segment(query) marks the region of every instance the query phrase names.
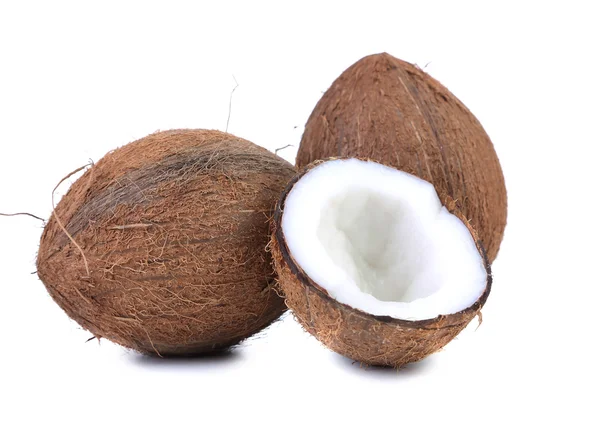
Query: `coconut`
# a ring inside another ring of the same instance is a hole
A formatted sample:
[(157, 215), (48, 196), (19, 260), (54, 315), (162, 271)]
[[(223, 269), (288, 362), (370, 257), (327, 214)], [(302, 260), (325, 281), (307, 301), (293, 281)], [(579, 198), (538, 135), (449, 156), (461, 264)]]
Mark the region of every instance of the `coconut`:
[(104, 338), (140, 352), (162, 355), (191, 355), (211, 352), (232, 346), (265, 327), (281, 315), (285, 308), (284, 302), (272, 288), (274, 276), (270, 257), (265, 250), (270, 237), (269, 220), (278, 197), (295, 172), (294, 167), (277, 156), (250, 142), (222, 132), (205, 130), (173, 130), (155, 133), (109, 153), (74, 183), (58, 205), (43, 232), (37, 260), (38, 274), (52, 297), (68, 315), (97, 338)]
[(489, 263), (475, 231), (450, 198), (440, 201), (434, 187), (428, 182), (412, 175), (374, 162), (355, 159), (336, 159), (310, 165), (289, 183), (279, 200), (272, 225), (271, 249), (280, 287), (285, 294), (287, 304), (303, 327), (333, 351), (365, 364), (398, 367), (421, 359), (445, 346), (480, 312), (490, 292), (492, 280)]
[(417, 67), (384, 53), (363, 58), (342, 73), (319, 101), (307, 122), (295, 163), (301, 167), (315, 160), (333, 157), (366, 157), (410, 173), (434, 184), (442, 199), (446, 194), (454, 199), (481, 237), (489, 258), (493, 262), (499, 249), (507, 219), (507, 197), (504, 179), (498, 158), (490, 139), (477, 119), (447, 88)]

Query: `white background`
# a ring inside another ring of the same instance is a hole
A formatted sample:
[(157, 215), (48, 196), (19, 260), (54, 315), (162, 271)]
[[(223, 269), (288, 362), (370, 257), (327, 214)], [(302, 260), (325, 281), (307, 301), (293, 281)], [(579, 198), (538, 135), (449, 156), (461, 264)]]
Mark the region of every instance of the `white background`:
[[(598, 225), (600, 72), (596, 2), (450, 2), (274, 2), (162, 2), (37, 2), (0, 0), (0, 212), (29, 211), (48, 218), (53, 187), (65, 174), (114, 148), (160, 129), (195, 127), (225, 130), (234, 75), (240, 85), (234, 93), (229, 131), (273, 150), (287, 144), (298, 144), (307, 118), (322, 93), (344, 69), (365, 55), (385, 51), (421, 66), (455, 93), (481, 121), (494, 142), (505, 173), (509, 198), (509, 221), (501, 251), (493, 267), (495, 281), (479, 330), (474, 323), (443, 351), (402, 371), (366, 370), (329, 351), (306, 334), (290, 315), (225, 358), (171, 361), (142, 357), (105, 341), (84, 343), (88, 336), (55, 305), (34, 273), (41, 223), (25, 217), (0, 219), (0, 422), (162, 421), (362, 422), (393, 421), (544, 421), (550, 418), (580, 422), (597, 421), (598, 371)], [(291, 147), (280, 154), (293, 162), (296, 149)]]

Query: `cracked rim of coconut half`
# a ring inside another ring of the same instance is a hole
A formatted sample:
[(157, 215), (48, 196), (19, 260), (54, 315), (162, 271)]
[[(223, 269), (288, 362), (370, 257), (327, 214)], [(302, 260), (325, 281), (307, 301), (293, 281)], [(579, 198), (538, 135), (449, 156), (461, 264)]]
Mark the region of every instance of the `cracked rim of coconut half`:
[(445, 346), (480, 312), (490, 292), (492, 280), (490, 267), (484, 250), (474, 230), (449, 197), (442, 202), (430, 183), (408, 173), (373, 162), (356, 159), (332, 159), (313, 163), (291, 181), (282, 194), (274, 215), (271, 248), (280, 287), (285, 295), (287, 304), (304, 328), (332, 350), (364, 364), (398, 367), (421, 359)]

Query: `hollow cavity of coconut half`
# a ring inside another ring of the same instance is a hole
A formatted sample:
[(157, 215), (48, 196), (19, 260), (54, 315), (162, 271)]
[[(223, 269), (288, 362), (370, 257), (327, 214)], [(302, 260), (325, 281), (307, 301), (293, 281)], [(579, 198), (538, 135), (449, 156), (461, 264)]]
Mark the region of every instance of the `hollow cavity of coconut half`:
[(432, 184), (410, 174), (374, 162), (355, 159), (333, 159), (312, 164), (290, 182), (279, 200), (272, 225), (271, 247), (280, 287), (285, 294), (287, 304), (303, 327), (333, 351), (365, 364), (398, 367), (422, 359), (446, 345), (480, 312), (490, 292), (492, 280), (490, 268), (485, 252), (474, 230), (449, 197), (442, 204)]

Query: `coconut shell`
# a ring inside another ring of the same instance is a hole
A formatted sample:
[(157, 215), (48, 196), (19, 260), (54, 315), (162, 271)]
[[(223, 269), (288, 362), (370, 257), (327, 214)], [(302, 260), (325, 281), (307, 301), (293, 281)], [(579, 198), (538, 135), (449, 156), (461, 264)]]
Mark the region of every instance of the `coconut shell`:
[(385, 53), (365, 57), (343, 72), (321, 98), (307, 121), (295, 163), (300, 168), (316, 160), (332, 157), (366, 157), (415, 175), (433, 184), (441, 198), (447, 195), (453, 198), (479, 234), (491, 263), (496, 258), (502, 240), (507, 218), (507, 197), (504, 179), (498, 158), (491, 141), (478, 120), (447, 88), (419, 68)]
[(314, 336), (331, 350), (358, 362), (368, 365), (392, 367), (399, 368), (409, 363), (418, 361), (439, 350), (457, 336), (481, 310), (489, 295), (492, 283), (491, 269), (484, 249), (475, 231), (456, 206), (456, 202), (449, 197), (445, 197), (444, 204), (450, 212), (459, 218), (469, 230), (475, 241), (487, 271), (487, 283), (486, 288), (477, 301), (467, 309), (450, 315), (441, 315), (432, 319), (417, 321), (402, 320), (386, 316), (375, 316), (335, 300), (315, 281), (310, 278), (295, 261), (288, 248), (281, 224), (287, 196), (295, 184), (314, 165), (308, 167), (290, 182), (283, 193), (278, 203), (272, 224), (272, 234), (270, 247), (278, 277), (278, 286), (285, 295), (286, 303), (305, 330)]
[(174, 130), (155, 133), (109, 153), (74, 183), (58, 205), (43, 231), (37, 262), (38, 274), (52, 297), (69, 316), (98, 338), (104, 338), (140, 352), (162, 355), (196, 355), (226, 348), (261, 330), (281, 315), (285, 308), (284, 302), (272, 288), (274, 276), (270, 257), (265, 250), (270, 234), (268, 222), (274, 205), (282, 190), (295, 173), (293, 166), (266, 150), (247, 141), (219, 131), (197, 130)]

